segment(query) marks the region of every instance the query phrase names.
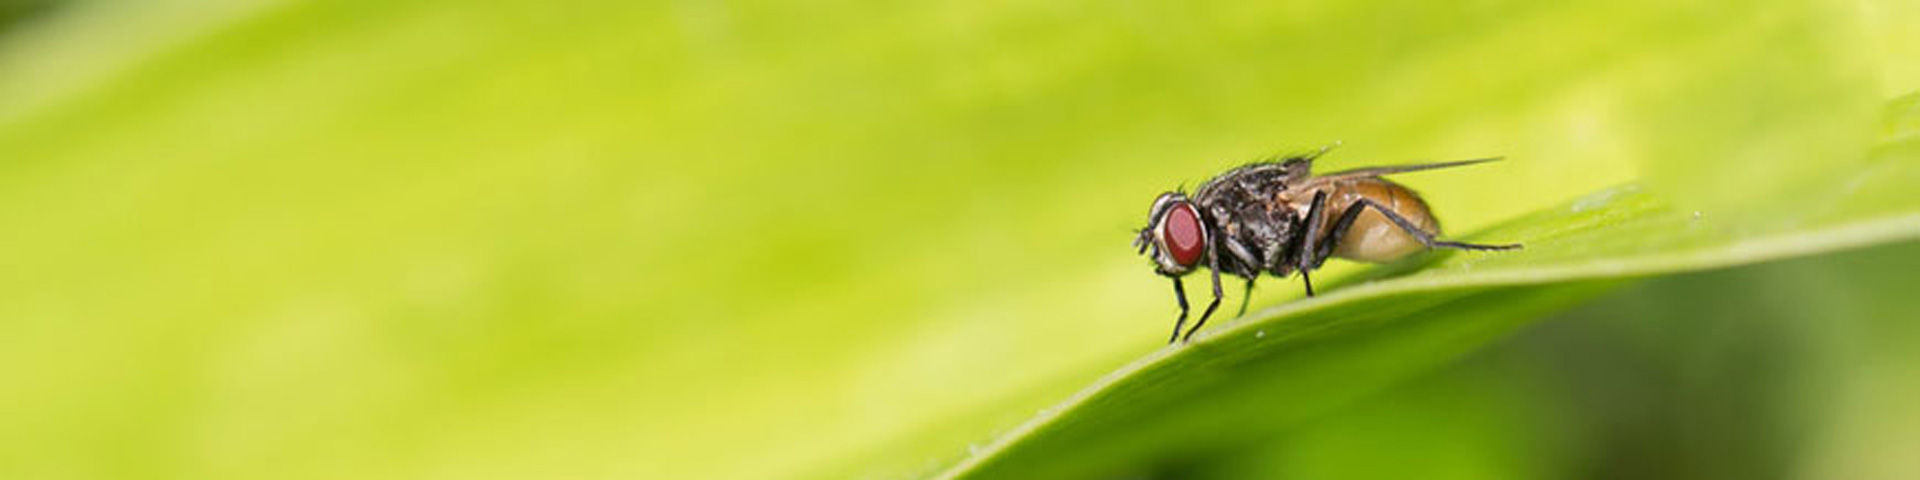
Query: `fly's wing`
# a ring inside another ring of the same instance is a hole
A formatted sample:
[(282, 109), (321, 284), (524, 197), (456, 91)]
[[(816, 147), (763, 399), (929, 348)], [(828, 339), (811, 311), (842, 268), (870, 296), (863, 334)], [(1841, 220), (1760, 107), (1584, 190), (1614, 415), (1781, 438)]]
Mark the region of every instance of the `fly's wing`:
[(1457, 161), (1419, 164), (1372, 167), (1361, 168), (1330, 173), (1316, 176), (1322, 178), (1361, 177), (1369, 177), (1393, 174), (1446, 168), (1470, 165), (1490, 162), (1501, 160), (1502, 156), (1487, 158)]

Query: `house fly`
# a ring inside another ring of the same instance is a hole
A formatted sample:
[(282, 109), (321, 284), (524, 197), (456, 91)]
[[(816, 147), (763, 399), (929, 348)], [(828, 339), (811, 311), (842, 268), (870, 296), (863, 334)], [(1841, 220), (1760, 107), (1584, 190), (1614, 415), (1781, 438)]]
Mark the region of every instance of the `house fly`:
[(1499, 160), (1495, 158), (1422, 164), (1370, 167), (1318, 175), (1310, 172), (1313, 161), (1328, 150), (1251, 163), (1222, 173), (1201, 185), (1191, 196), (1179, 191), (1163, 193), (1152, 203), (1147, 226), (1139, 231), (1133, 245), (1153, 260), (1157, 274), (1171, 278), (1181, 311), (1169, 343), (1179, 340), (1189, 310), (1181, 278), (1204, 265), (1211, 271), (1213, 300), (1184, 338), (1190, 340), (1217, 308), (1222, 298), (1221, 273), (1242, 277), (1248, 296), (1262, 272), (1283, 278), (1298, 271), (1308, 296), (1315, 295), (1309, 272), (1320, 267), (1330, 256), (1375, 263), (1399, 259), (1422, 249), (1505, 250), (1522, 248), (1519, 244), (1472, 244), (1438, 239), (1440, 227), (1424, 200), (1409, 188), (1385, 179), (1384, 175), (1462, 166)]

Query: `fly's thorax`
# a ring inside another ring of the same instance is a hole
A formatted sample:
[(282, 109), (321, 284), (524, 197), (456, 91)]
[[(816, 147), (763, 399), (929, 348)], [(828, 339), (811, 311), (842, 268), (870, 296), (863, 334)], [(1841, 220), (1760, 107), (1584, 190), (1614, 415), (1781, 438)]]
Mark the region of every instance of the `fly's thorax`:
[(1251, 240), (1259, 235), (1265, 227), (1256, 219), (1244, 216), (1231, 205), (1216, 202), (1203, 208), (1208, 214), (1212, 229), (1216, 235), (1210, 251), (1217, 266), (1221, 273), (1251, 278), (1258, 275), (1260, 271), (1257, 252), (1261, 251)]
[(1274, 191), (1284, 190), (1309, 178), (1310, 161), (1296, 158), (1281, 162), (1257, 162), (1241, 166), (1223, 173), (1203, 183), (1195, 193), (1194, 200), (1204, 205), (1227, 203), (1238, 204), (1267, 202)]
[(1297, 219), (1289, 209), (1272, 204), (1270, 195), (1233, 197), (1219, 196), (1208, 198), (1203, 205), (1214, 225), (1213, 231), (1219, 234), (1212, 251), (1218, 258), (1222, 272), (1250, 278), (1257, 276), (1263, 271), (1271, 271), (1271, 266), (1287, 252), (1296, 233)]

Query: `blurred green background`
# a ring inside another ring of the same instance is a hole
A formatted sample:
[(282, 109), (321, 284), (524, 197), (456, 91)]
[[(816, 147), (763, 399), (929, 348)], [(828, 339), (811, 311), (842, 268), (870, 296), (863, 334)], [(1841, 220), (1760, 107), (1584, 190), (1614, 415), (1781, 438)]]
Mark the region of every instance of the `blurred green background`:
[[(910, 478), (938, 471), (975, 446), (1162, 342), (1174, 311), (1164, 283), (1127, 246), (1154, 195), (1249, 160), (1343, 141), (1321, 168), (1505, 155), (1501, 164), (1403, 178), (1425, 194), (1450, 232), (1464, 234), (1617, 184), (1640, 181), (1692, 209), (1750, 205), (1759, 193), (1849, 169), (1874, 143), (1913, 135), (1878, 118), (1885, 103), (1920, 88), (1920, 6), (1908, 1), (1232, 2), (720, 2), (0, 1), (0, 478)], [(1897, 478), (1918, 470), (1913, 345), (1918, 307), (1902, 293), (1920, 253), (1908, 245), (1642, 282), (1532, 328), (1490, 350), (1271, 439), (1138, 476), (1250, 478)], [(1297, 282), (1267, 280), (1255, 307), (1296, 298)], [(1334, 261), (1330, 277), (1358, 270)]]

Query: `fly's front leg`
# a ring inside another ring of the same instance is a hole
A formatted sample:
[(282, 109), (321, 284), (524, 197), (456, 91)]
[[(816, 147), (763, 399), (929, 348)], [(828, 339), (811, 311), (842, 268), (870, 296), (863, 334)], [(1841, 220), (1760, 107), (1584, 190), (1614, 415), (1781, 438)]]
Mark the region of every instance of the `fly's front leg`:
[(1181, 279), (1177, 277), (1173, 278), (1173, 285), (1180, 311), (1175, 327), (1168, 343), (1171, 344), (1178, 340), (1180, 333), (1188, 315), (1189, 308)]
[(1190, 341), (1193, 334), (1199, 330), (1205, 323), (1218, 306), (1223, 298), (1223, 291), (1220, 278), (1217, 256), (1211, 263), (1210, 267), (1212, 284), (1213, 299), (1203, 313), (1203, 314), (1193, 327), (1185, 334), (1183, 341)]

